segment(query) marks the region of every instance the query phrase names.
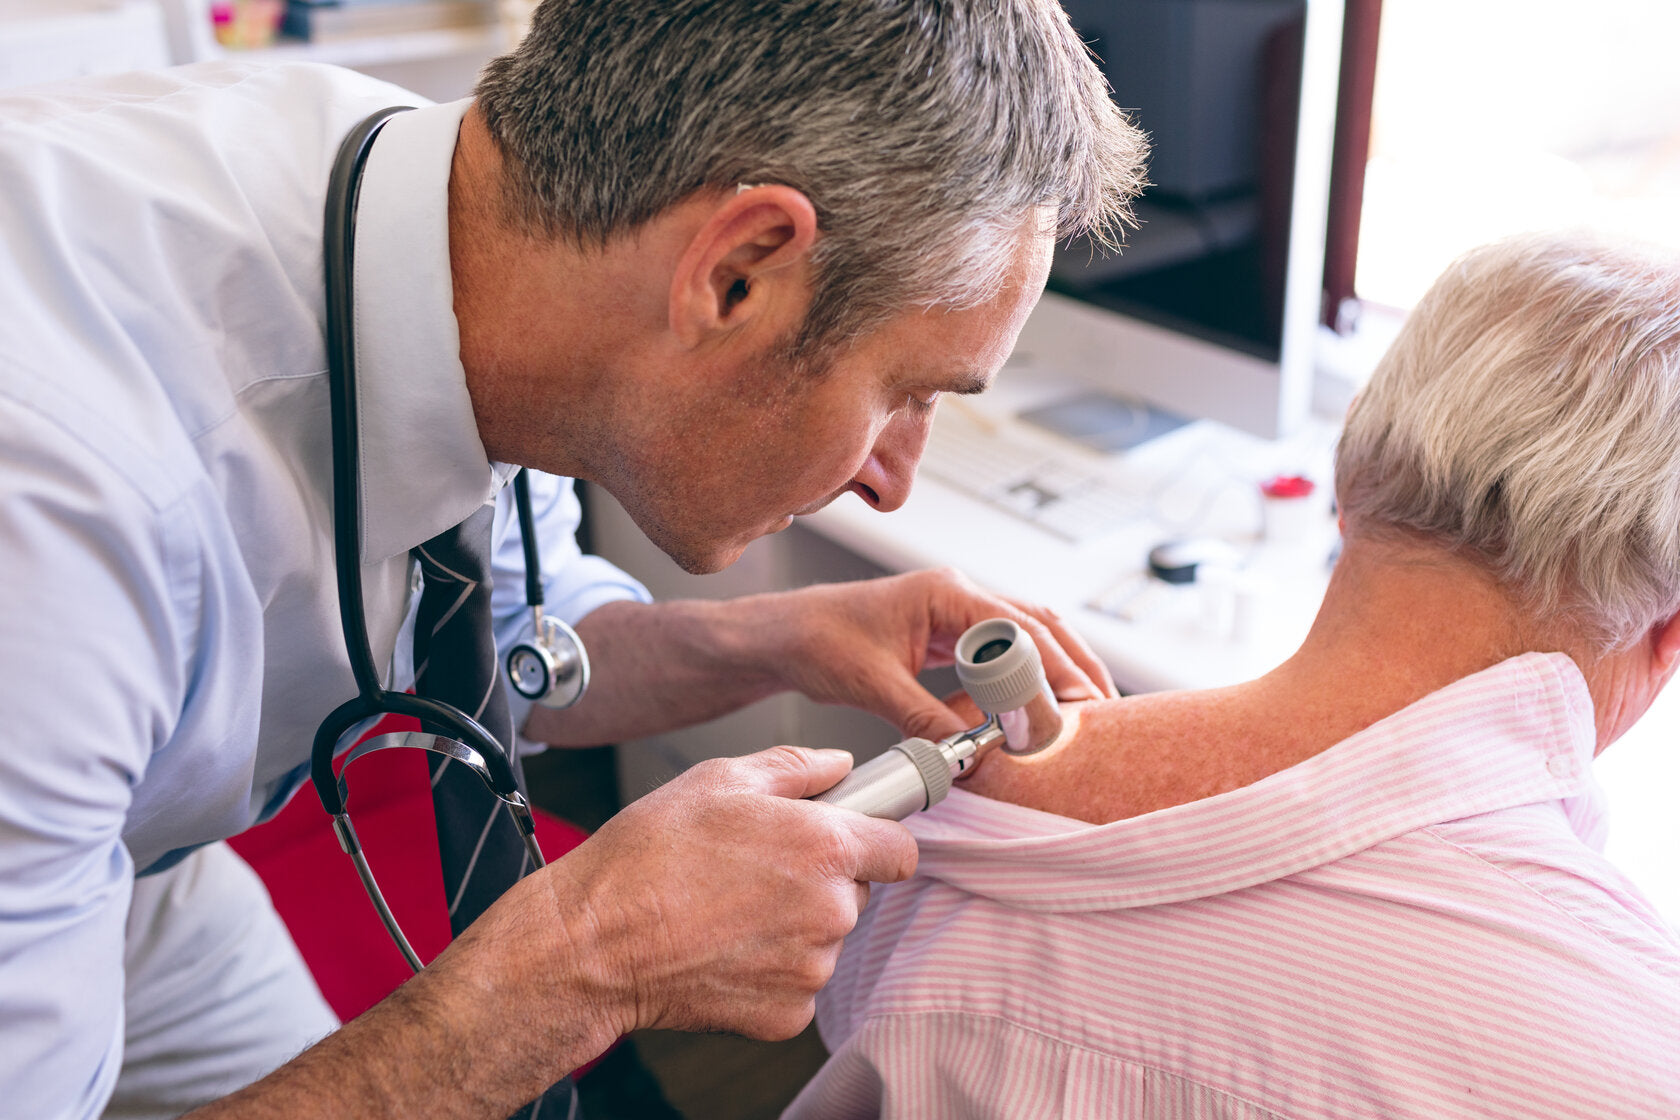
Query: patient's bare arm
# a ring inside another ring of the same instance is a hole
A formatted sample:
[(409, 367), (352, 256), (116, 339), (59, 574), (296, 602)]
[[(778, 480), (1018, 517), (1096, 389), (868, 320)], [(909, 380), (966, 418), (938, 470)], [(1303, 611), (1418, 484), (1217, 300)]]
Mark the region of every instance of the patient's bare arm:
[[(986, 753), (980, 765), (960, 781), (961, 787), (972, 793), (1100, 824), (1132, 814), (1125, 803), (1127, 739), (1117, 733), (1122, 714), (1113, 710), (1127, 701), (1102, 701), (1062, 705), (1064, 725), (1062, 734), (1053, 745), (1034, 755), (1014, 756), (995, 749)], [(979, 717), (965, 696), (947, 698), (947, 703), (966, 716)]]
[[(1240, 688), (1164, 693), (1063, 705), (1064, 731), (1056, 743), (1039, 754), (1015, 757), (994, 749), (960, 785), (980, 795), (1094, 823), (1106, 823), (1197, 800), (1245, 786), (1316, 751), (1304, 738), (1279, 733), (1289, 727), (1257, 705), (1255, 696)], [(976, 713), (964, 696), (946, 700), (965, 717)]]

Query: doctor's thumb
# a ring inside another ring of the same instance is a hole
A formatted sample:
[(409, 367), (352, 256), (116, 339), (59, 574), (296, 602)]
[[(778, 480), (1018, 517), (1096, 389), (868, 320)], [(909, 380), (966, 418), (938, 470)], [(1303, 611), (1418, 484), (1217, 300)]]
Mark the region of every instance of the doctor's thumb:
[(733, 776), (755, 792), (797, 799), (808, 797), (832, 787), (849, 773), (853, 764), (853, 756), (844, 750), (778, 746), (730, 760)]

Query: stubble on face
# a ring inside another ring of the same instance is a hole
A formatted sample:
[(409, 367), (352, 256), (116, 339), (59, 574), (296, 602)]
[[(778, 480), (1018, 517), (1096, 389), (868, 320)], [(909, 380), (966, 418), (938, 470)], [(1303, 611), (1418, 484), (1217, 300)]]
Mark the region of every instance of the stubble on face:
[(800, 469), (801, 462), (778, 445), (800, 427), (801, 412), (831, 366), (833, 353), (797, 356), (790, 336), (759, 359), (730, 372), (714, 371), (704, 378), (711, 390), (690, 386), (625, 405), (641, 412), (640, 438), (608, 455), (596, 479), (616, 497), (647, 538), (688, 574), (711, 574), (732, 565), (751, 541), (779, 528), (781, 519), (795, 510), (769, 510), (764, 499)]

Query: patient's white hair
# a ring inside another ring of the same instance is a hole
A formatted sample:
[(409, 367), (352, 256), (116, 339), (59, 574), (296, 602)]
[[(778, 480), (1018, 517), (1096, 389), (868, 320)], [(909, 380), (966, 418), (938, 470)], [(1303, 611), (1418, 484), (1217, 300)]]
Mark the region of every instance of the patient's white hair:
[(1604, 649), (1625, 648), (1680, 607), (1680, 256), (1583, 234), (1515, 237), (1471, 252), (1450, 266), (1421, 301), (1351, 410), (1337, 453), (1337, 491), (1350, 527), (1377, 533), (1399, 529), (1423, 535), (1483, 564), (1540, 619), (1558, 618)]

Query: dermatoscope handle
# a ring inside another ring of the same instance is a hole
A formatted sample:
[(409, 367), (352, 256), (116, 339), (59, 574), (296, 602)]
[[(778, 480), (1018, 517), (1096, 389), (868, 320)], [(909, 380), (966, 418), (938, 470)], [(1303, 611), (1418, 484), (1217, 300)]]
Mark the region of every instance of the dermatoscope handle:
[(858, 766), (836, 785), (811, 800), (837, 805), (882, 819), (901, 820), (944, 799), (951, 786), (951, 764), (938, 745), (926, 739), (912, 738), (896, 744), (881, 755)]

